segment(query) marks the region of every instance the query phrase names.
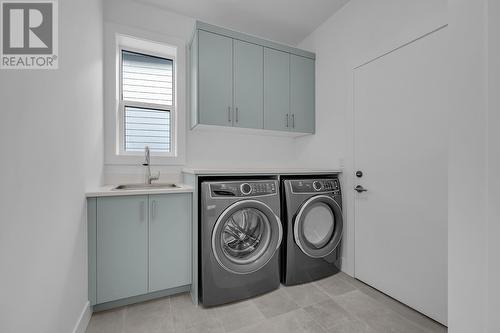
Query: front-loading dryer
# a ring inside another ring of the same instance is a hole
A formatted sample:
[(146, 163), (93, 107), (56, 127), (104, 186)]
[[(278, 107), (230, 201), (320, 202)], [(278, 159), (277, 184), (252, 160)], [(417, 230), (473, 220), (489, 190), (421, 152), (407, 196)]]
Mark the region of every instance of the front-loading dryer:
[(341, 243), (343, 231), (343, 224), (341, 194), (340, 183), (337, 177), (331, 178), (316, 178), (282, 179), (283, 201), (283, 219), (285, 239), (285, 243), (282, 247), (282, 282), (286, 285), (295, 285), (320, 279), (339, 272), (341, 260)]
[(204, 306), (212, 306), (240, 300), (268, 292), (279, 288), (280, 283), (279, 250), (283, 234), (280, 218), (280, 207), (279, 184), (277, 180), (239, 180), (235, 181), (205, 181), (201, 183), (200, 258), (200, 277), (199, 299)]

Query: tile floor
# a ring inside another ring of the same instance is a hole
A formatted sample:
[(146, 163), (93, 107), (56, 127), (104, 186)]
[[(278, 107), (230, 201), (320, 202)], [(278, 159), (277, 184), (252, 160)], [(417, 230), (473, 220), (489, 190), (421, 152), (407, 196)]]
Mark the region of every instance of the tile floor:
[(345, 332), (350, 333), (367, 332), (380, 333), (447, 332), (446, 328), (417, 312), (355, 279), (341, 273), (331, 277), (304, 285), (289, 287), (283, 287), (271, 293), (240, 302), (208, 309), (193, 306), (189, 294), (182, 294), (94, 314), (86, 333), (156, 333), (179, 332), (256, 332), (260, 333), (273, 332)]

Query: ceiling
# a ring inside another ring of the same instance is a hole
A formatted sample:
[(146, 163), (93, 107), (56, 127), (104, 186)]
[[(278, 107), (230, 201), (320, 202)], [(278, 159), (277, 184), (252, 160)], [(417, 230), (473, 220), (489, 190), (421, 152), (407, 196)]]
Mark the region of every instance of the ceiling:
[(295, 45), (301, 41), (340, 8), (350, 0), (137, 0), (143, 3), (149, 4), (206, 22), (287, 44)]

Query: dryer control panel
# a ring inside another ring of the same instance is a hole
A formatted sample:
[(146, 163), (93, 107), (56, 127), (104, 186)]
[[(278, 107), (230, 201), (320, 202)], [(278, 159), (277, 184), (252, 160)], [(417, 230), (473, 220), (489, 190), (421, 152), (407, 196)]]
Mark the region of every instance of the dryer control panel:
[(247, 181), (229, 182), (211, 183), (210, 187), (211, 197), (251, 197), (278, 194), (277, 183), (278, 182), (270, 180), (272, 181)]
[(301, 179), (295, 180), (290, 181), (293, 193), (311, 193), (332, 192), (335, 194), (340, 194), (340, 185), (338, 179)]

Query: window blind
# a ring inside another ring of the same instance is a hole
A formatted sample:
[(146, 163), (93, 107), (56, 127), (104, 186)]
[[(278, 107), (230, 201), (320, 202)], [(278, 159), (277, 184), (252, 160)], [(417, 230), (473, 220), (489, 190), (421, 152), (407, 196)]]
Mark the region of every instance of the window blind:
[(172, 105), (173, 101), (173, 60), (127, 51), (122, 51), (122, 96), (123, 100), (167, 105)]
[[(125, 151), (134, 152), (143, 151), (146, 145), (153, 151), (160, 152), (171, 152), (171, 112), (167, 107), (173, 105), (173, 60), (127, 51), (122, 51), (122, 97), (124, 105), (124, 137), (124, 145)], [(161, 108), (150, 107), (151, 104), (159, 104)], [(147, 106), (137, 106), (137, 103), (147, 103)], [(132, 106), (126, 102), (137, 102)]]
[(125, 151), (143, 151), (146, 145), (149, 147), (151, 151), (164, 152), (170, 152), (170, 145), (171, 141), (170, 136), (170, 112), (168, 111), (126, 106), (125, 109)]

